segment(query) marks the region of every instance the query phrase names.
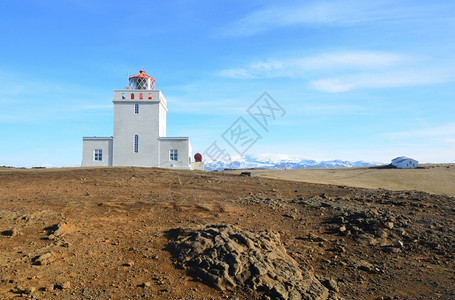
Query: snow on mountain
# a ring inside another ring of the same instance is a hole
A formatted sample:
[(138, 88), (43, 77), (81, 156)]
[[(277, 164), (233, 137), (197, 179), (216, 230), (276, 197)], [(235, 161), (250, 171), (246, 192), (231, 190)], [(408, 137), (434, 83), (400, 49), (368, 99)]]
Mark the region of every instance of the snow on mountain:
[(242, 158), (235, 158), (229, 161), (215, 161), (205, 162), (205, 171), (212, 171), (228, 169), (287, 169), (318, 168), (337, 168), (358, 167), (373, 166), (380, 165), (380, 163), (357, 161), (352, 162), (339, 160), (319, 161), (304, 159), (302, 157), (271, 154), (264, 154), (260, 155), (247, 155)]

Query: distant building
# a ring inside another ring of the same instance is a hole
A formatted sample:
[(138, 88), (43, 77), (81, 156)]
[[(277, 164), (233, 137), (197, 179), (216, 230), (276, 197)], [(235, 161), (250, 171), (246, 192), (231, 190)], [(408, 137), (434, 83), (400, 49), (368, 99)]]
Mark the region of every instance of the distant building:
[(418, 161), (411, 158), (405, 157), (406, 156), (403, 156), (393, 159), (391, 164), (396, 167), (401, 169), (410, 168), (417, 168), (418, 166)]
[(114, 90), (114, 131), (112, 137), (83, 137), (83, 153), (82, 166), (130, 166), (159, 167), (185, 169), (191, 169), (191, 145), (188, 137), (166, 137), (166, 125), (167, 101), (161, 91), (155, 89), (155, 79), (141, 70), (139, 74), (129, 77), (129, 85), (124, 90)]

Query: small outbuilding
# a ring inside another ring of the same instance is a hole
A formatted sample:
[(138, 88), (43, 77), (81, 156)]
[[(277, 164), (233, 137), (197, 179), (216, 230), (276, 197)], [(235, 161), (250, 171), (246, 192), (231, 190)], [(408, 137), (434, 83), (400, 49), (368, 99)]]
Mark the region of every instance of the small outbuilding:
[(391, 164), (396, 167), (402, 169), (413, 168), (417, 168), (418, 166), (418, 161), (411, 158), (405, 157), (406, 156), (403, 156), (393, 159)]

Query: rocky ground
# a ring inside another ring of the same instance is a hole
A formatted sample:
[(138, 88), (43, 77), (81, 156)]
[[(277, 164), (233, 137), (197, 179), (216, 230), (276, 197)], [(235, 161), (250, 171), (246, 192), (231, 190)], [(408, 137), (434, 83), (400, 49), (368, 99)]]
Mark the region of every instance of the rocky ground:
[(229, 174), (166, 170), (150, 168), (75, 168), (48, 170), (0, 170), (0, 298), (73, 299), (114, 299), (137, 298), (170, 299), (249, 299), (254, 298), (329, 299), (455, 299), (455, 198), (415, 191), (393, 191), (295, 182)]

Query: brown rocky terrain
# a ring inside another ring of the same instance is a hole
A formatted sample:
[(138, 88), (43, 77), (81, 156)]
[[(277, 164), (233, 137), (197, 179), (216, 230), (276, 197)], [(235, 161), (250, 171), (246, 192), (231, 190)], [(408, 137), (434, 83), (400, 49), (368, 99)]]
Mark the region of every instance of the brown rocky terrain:
[(75, 168), (71, 169), (27, 170), (1, 169), (0, 175), (0, 298), (73, 299), (121, 299), (134, 298), (169, 299), (249, 299), (253, 298), (334, 299), (455, 299), (455, 199), (445, 195), (412, 190), (393, 191), (290, 181), (216, 172), (211, 173), (144, 168)]

